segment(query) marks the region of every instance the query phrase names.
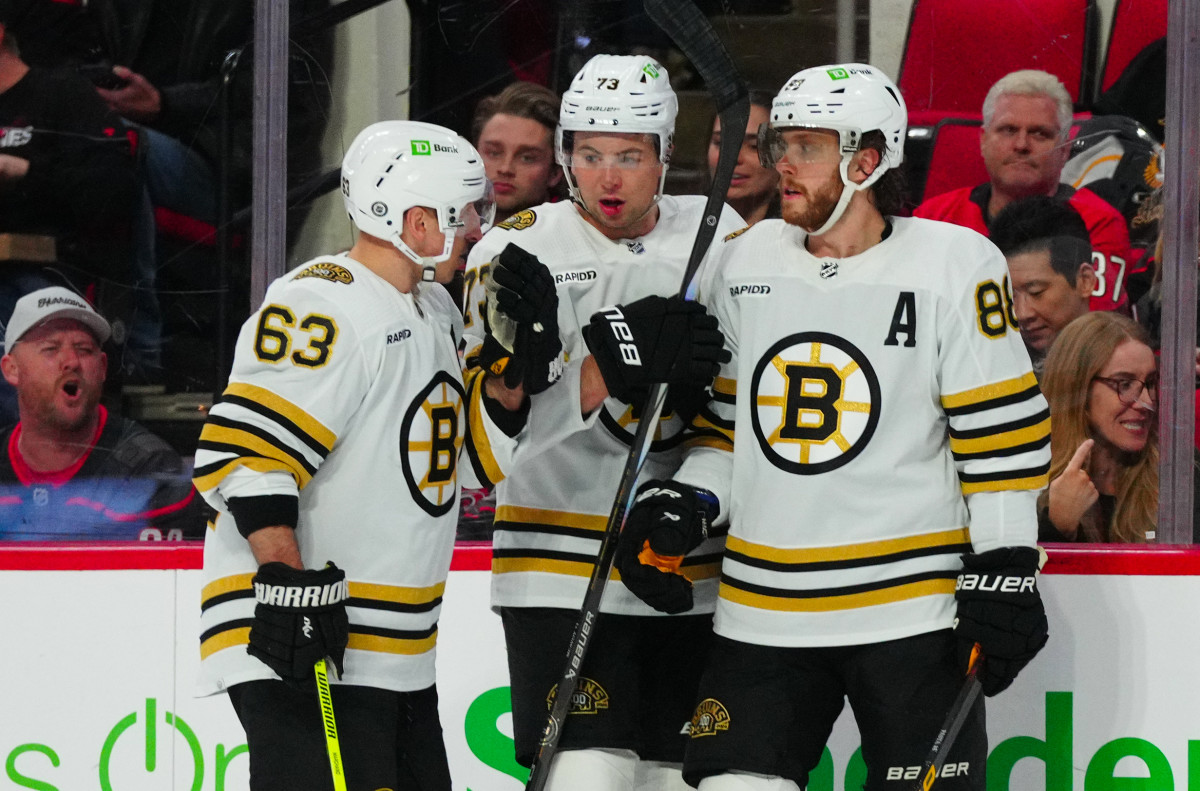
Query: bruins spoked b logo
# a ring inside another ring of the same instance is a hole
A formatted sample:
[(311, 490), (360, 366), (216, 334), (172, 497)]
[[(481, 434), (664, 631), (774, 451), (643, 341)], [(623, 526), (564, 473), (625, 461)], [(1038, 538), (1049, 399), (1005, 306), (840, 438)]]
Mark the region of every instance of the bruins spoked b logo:
[(456, 469), (465, 431), (464, 391), (462, 385), (446, 371), (440, 371), (412, 402), (403, 420), (400, 438), (400, 452), (405, 480), (416, 503), (431, 516), (443, 516), (457, 503), (457, 484)]
[(823, 332), (806, 332), (789, 336), (774, 344), (757, 363), (751, 383), (753, 431), (764, 454), (775, 466), (788, 472), (806, 475), (828, 472), (844, 465), (858, 455), (870, 440), (878, 422), (880, 409), (880, 390), (878, 378), (865, 355), (846, 339)]

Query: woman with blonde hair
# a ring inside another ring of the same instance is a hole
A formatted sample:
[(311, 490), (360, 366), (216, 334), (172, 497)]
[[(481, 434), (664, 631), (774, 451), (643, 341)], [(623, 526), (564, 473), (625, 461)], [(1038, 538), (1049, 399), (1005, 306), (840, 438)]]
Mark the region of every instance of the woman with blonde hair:
[(1157, 428), (1158, 367), (1144, 329), (1132, 320), (1112, 312), (1092, 312), (1072, 321), (1061, 333), (1048, 353), (1042, 385), (1052, 415), (1050, 485), (1039, 504), (1040, 541), (1143, 542), (1155, 531), (1159, 492)]

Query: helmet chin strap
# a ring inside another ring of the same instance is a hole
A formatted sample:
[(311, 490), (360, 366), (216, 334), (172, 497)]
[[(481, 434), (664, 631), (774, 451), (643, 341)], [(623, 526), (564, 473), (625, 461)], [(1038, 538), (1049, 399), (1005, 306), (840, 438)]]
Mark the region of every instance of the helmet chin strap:
[(830, 215), (820, 228), (809, 233), (810, 236), (820, 236), (828, 232), (842, 217), (854, 193), (865, 189), (877, 181), (887, 169), (881, 165), (876, 167), (869, 177), (861, 183), (857, 184), (850, 179), (848, 175), (849, 164), (854, 154), (844, 154), (839, 167), (843, 188), (838, 201)]
[(447, 260), (450, 256), (454, 243), (455, 237), (447, 232), (446, 240), (442, 254), (438, 257), (422, 256), (418, 254), (400, 238), (400, 234), (395, 234), (391, 241), (396, 248), (415, 263), (421, 267), (421, 282), (435, 282), (436, 268), (438, 264)]

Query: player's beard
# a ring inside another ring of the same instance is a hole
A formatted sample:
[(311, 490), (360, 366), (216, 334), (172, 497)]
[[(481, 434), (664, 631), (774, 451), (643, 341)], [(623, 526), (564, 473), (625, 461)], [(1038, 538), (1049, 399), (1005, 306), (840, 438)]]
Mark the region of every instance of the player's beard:
[(835, 172), (827, 182), (810, 192), (806, 191), (802, 201), (789, 201), (785, 199), (782, 203), (781, 216), (787, 223), (798, 226), (810, 233), (822, 227), (832, 214), (841, 196), (843, 185), (839, 174)]

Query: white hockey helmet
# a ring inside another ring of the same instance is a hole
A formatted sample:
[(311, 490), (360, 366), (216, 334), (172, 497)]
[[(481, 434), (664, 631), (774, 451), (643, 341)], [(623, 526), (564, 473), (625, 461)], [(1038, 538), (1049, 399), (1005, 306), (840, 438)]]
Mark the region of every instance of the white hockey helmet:
[(671, 86), (666, 68), (652, 58), (645, 56), (623, 56), (600, 54), (590, 59), (576, 75), (562, 98), (555, 142), (557, 161), (564, 169), (572, 199), (582, 204), (570, 167), (574, 132), (650, 133), (656, 139), (659, 162), (664, 166), (656, 199), (661, 196), (667, 168), (672, 151), (675, 122), (678, 111), (678, 100)]
[[(840, 218), (853, 192), (867, 188), (874, 183), (888, 170), (902, 164), (907, 122), (907, 109), (899, 90), (881, 70), (867, 64), (849, 63), (808, 68), (797, 73), (788, 80), (773, 100), (768, 123), (760, 136), (759, 155), (763, 167), (773, 167), (782, 155), (775, 131), (792, 128), (827, 129), (838, 133), (841, 156), (840, 171), (844, 187), (842, 196), (830, 219), (812, 235), (824, 233)], [(848, 166), (853, 154), (860, 149), (863, 135), (876, 130), (882, 132), (887, 144), (879, 165), (863, 183), (855, 184), (848, 178)]]
[[(357, 135), (344, 157), (341, 174), (341, 187), (347, 214), (360, 231), (390, 242), (423, 267), (423, 280), (432, 280), (436, 264), (449, 259), (457, 233), (468, 231), (476, 222), (485, 232), (494, 219), (495, 206), (491, 187), (478, 152), (466, 139), (444, 127), (416, 121), (385, 121), (370, 125)], [(442, 253), (435, 257), (417, 255), (401, 238), (404, 213), (412, 207), (426, 207), (436, 211), (440, 230), (446, 237)]]

